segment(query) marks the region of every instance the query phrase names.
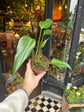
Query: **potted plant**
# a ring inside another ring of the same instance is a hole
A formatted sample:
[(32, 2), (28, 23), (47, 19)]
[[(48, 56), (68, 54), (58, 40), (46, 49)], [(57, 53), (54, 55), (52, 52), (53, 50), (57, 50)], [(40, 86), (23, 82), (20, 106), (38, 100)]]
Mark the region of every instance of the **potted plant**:
[(69, 103), (74, 104), (72, 103), (77, 104), (84, 103), (84, 85), (83, 85), (80, 87), (75, 86), (71, 87), (67, 86), (65, 90), (64, 89), (64, 94), (66, 98), (66, 99), (68, 102)]
[[(44, 36), (47, 35), (49, 35), (53, 32), (49, 29), (48, 28), (52, 25), (52, 21), (51, 19), (47, 19), (44, 21), (40, 21), (39, 24), (40, 29), (39, 38), (37, 42), (37, 46), (36, 44), (36, 40), (27, 35), (22, 36), (19, 41), (18, 43), (16, 52), (15, 57), (13, 71), (13, 77), (17, 71), (26, 59), (27, 59), (31, 52), (32, 52), (32, 62), (31, 60), (32, 69), (36, 68), (35, 69), (39, 67), (37, 66), (41, 66), (41, 68), (43, 68), (48, 67), (45, 69), (41, 71), (43, 71), (47, 70), (49, 66), (49, 64), (54, 65), (58, 67), (67, 67), (71, 69), (71, 67), (65, 62), (61, 60), (55, 59), (55, 58), (50, 61), (46, 62), (46, 59), (41, 58), (46, 56), (43, 56), (41, 53), (42, 48), (45, 46), (45, 45), (48, 40), (49, 39), (44, 40)], [(35, 48), (35, 47), (36, 45), (36, 51), (35, 53), (33, 49)]]

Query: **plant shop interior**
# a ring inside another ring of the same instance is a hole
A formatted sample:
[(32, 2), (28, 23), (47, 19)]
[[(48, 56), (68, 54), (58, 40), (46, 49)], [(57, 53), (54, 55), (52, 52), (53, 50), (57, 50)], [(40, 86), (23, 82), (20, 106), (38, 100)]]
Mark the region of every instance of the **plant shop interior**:
[[(29, 102), (28, 106), (25, 110), (25, 112), (84, 112), (84, 0), (0, 0), (0, 102), (10, 94), (19, 88), (21, 88), (23, 84), (24, 80), (24, 76), (26, 68), (27, 63), (32, 57), (32, 52), (27, 58), (17, 71), (14, 77), (12, 77), (13, 68), (14, 64), (14, 60), (19, 40), (25, 35), (30, 36), (31, 38), (36, 40), (36, 43), (39, 39), (39, 35), (40, 31), (39, 22), (41, 21), (45, 21), (46, 19), (50, 19), (52, 20), (52, 24), (49, 28), (52, 32), (52, 33), (44, 36), (44, 40), (48, 39), (44, 47), (42, 48), (41, 53), (46, 56), (50, 61), (54, 58), (61, 60), (69, 64), (71, 68), (71, 69), (64, 67), (65, 68), (54, 66), (56, 65), (49, 65), (49, 67), (44, 77), (42, 78), (37, 87), (32, 93), (29, 97)], [(37, 50), (37, 43), (36, 45), (33, 52)]]

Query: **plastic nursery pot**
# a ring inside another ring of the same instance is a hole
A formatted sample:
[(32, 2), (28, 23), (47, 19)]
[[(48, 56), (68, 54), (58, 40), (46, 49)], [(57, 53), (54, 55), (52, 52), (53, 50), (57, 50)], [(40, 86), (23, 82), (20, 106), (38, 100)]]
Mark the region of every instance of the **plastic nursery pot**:
[(38, 74), (42, 72), (47, 70), (49, 66), (49, 61), (47, 57), (43, 55), (40, 55), (40, 60), (42, 63), (43, 64), (38, 63), (34, 63), (35, 59), (37, 59), (35, 56), (34, 59), (31, 59), (31, 64), (33, 72), (37, 75)]

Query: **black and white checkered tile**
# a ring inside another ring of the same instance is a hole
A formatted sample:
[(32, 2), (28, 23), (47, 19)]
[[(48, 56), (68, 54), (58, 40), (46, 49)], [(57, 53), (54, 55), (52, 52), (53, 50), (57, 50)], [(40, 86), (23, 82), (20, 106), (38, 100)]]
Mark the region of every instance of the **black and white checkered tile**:
[(37, 96), (37, 97), (30, 100), (29, 103), (28, 107), (25, 109), (25, 112), (60, 112), (61, 107), (61, 103), (60, 103), (57, 101), (51, 99), (47, 97), (45, 97), (41, 95)]

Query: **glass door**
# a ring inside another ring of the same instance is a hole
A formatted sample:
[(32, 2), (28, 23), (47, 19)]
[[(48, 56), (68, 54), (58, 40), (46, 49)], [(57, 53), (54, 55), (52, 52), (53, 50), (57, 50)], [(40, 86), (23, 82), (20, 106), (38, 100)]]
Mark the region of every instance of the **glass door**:
[[(69, 55), (70, 47), (72, 38), (72, 34), (74, 25), (76, 12), (78, 0), (72, 1), (74, 0), (68, 1), (63, 2), (62, 0), (54, 0), (53, 16), (52, 34), (51, 44), (50, 53), (50, 61), (52, 58), (56, 58), (64, 61), (68, 63)], [(60, 69), (55, 66), (50, 66), (50, 68), (49, 77), (53, 78), (58, 81), (63, 82), (64, 82), (65, 77), (66, 73), (67, 68), (66, 70), (66, 68), (62, 68)]]
[(84, 19), (83, 21), (80, 34), (79, 36), (79, 40), (78, 47), (76, 54), (76, 59), (74, 64), (74, 68), (72, 74), (72, 83), (76, 85), (80, 85), (84, 83)]
[[(71, 61), (73, 60), (75, 60), (75, 55), (73, 55), (72, 54), (73, 50), (73, 45), (77, 50), (77, 45), (75, 47), (75, 44), (71, 44), (73, 43), (73, 39), (74, 37), (75, 39), (74, 40), (77, 40), (76, 44), (77, 44), (78, 40), (76, 39), (79, 35), (81, 19), (79, 22), (78, 17), (81, 16), (78, 14), (81, 14), (80, 5), (83, 1), (75, 0), (53, 0), (52, 2), (49, 0), (45, 0), (46, 2), (45, 18), (49, 18), (53, 20), (53, 23), (51, 28), (52, 30), (52, 35), (46, 36), (45, 39), (50, 37), (50, 39), (47, 44), (44, 48), (43, 52), (51, 61), (54, 58), (56, 58), (64, 61), (68, 63), (69, 63), (73, 70), (73, 64), (75, 63)], [(69, 74), (73, 71), (68, 70), (70, 69), (63, 68), (60, 69), (55, 66), (50, 66), (49, 69), (49, 71), (45, 76), (42, 81), (42, 90), (52, 91), (54, 93), (62, 95), (63, 91), (64, 90), (67, 83), (71, 82), (71, 77), (73, 77)], [(77, 23), (78, 21), (80, 25), (79, 26), (78, 28)], [(78, 31), (78, 33), (74, 31), (77, 29)], [(76, 53), (76, 49), (74, 52)], [(70, 56), (72, 55), (72, 57)], [(73, 58), (74, 56), (74, 59)]]

